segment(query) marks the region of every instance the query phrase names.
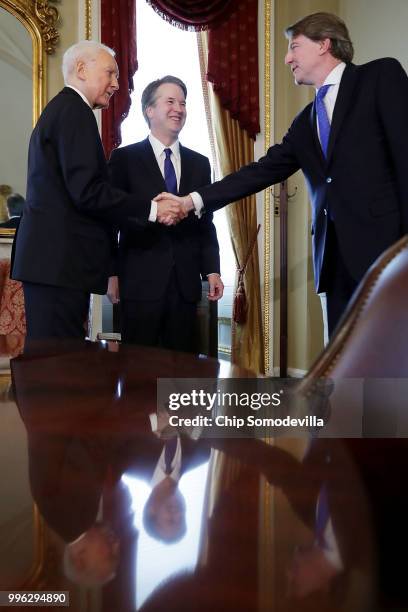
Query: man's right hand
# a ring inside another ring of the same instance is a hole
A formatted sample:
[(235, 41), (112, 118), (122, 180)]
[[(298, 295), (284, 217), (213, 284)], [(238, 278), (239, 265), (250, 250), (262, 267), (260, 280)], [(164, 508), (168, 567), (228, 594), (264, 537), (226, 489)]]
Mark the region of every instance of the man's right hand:
[(157, 203), (157, 219), (158, 221), (167, 225), (174, 225), (187, 216), (190, 210), (192, 210), (193, 206), (190, 196), (181, 197), (168, 193), (164, 192), (153, 198)]
[[(164, 199), (157, 202), (157, 221), (166, 225), (174, 225), (186, 217), (188, 213), (184, 209), (182, 205), (181, 200), (177, 199)], [(175, 198), (176, 196), (172, 196)]]

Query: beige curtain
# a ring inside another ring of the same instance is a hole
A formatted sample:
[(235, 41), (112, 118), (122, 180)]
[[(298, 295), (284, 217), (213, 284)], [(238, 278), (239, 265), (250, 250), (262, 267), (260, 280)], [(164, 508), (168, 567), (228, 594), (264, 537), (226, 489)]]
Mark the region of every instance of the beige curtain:
[[(208, 48), (206, 32), (199, 32), (198, 42), (203, 89), (208, 125), (215, 164), (218, 169), (220, 178), (253, 161), (253, 142), (239, 126), (238, 122), (230, 117), (230, 113), (222, 108), (217, 97), (205, 78), (207, 67)], [(257, 242), (249, 261), (244, 278), (245, 290), (247, 298), (247, 322), (242, 325), (232, 323), (232, 362), (258, 373), (264, 373), (264, 350), (262, 322), (260, 280)], [(255, 196), (250, 196), (226, 208), (233, 248), (240, 266), (244, 261), (249, 247), (256, 232), (257, 220)]]

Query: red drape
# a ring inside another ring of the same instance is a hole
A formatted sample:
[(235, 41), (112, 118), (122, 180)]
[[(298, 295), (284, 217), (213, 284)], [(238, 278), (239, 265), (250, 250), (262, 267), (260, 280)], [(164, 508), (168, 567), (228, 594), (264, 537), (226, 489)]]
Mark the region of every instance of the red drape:
[(121, 123), (127, 117), (131, 103), (130, 94), (133, 90), (133, 76), (137, 69), (136, 34), (136, 0), (101, 0), (101, 41), (116, 51), (116, 60), (118, 64), (120, 77), (119, 83), (120, 87), (118, 92), (111, 98), (109, 108), (102, 113), (102, 140), (106, 156), (109, 157), (112, 150), (121, 144)]
[(164, 19), (174, 25), (181, 28), (196, 31), (206, 29), (220, 23), (228, 17), (235, 4), (235, 0), (146, 0), (159, 15)]
[(232, 117), (238, 121), (241, 128), (246, 130), (251, 138), (255, 138), (256, 134), (260, 131), (259, 120), (259, 88), (258, 65), (258, 37), (257, 32), (258, 0), (237, 0), (234, 4), (234, 11), (228, 19), (218, 27), (210, 29), (207, 80), (213, 83), (214, 90), (219, 97), (223, 107), (229, 110)]

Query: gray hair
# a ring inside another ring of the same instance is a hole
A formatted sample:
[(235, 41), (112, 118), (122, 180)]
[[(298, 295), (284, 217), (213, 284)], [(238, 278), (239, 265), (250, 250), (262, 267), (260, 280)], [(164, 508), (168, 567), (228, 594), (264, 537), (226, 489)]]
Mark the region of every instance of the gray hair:
[(90, 568), (79, 570), (76, 565), (74, 555), (69, 544), (65, 546), (62, 563), (63, 563), (63, 570), (65, 577), (75, 584), (87, 587), (92, 587), (101, 586), (112, 580), (115, 574), (108, 576), (101, 577), (97, 575), (97, 573)]
[(104, 50), (114, 57), (115, 57), (115, 51), (109, 47), (97, 41), (83, 40), (73, 45), (66, 50), (63, 56), (62, 65), (62, 71), (65, 84), (69, 84), (69, 79), (75, 68), (77, 63), (79, 60), (90, 61), (94, 60), (100, 51)]

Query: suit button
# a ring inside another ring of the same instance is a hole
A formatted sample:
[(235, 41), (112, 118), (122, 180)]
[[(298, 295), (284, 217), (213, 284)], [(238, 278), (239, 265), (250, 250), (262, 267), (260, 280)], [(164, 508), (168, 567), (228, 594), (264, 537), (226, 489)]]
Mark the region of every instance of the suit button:
[(332, 178), (331, 177), (327, 177), (326, 179), (326, 183), (330, 184), (332, 182)]
[(324, 215), (327, 216), (327, 209), (325, 209), (327, 208), (323, 209)]

